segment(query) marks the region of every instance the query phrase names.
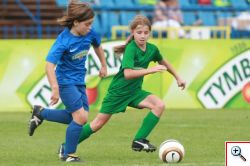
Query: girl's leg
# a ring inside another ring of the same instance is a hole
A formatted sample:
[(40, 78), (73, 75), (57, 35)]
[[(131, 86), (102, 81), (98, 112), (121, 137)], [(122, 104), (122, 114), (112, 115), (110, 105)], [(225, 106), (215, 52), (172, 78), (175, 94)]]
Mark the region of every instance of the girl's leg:
[(81, 108), (76, 111), (72, 113), (73, 120), (72, 121), (69, 125), (66, 131), (66, 139), (64, 155), (66, 157), (70, 155), (70, 154), (74, 154), (76, 151), (79, 138), (80, 134), (81, 133), (83, 124), (87, 122), (88, 112), (86, 111), (82, 108)]
[[(113, 115), (109, 114), (98, 113), (96, 117), (92, 122), (85, 125), (83, 127), (81, 131), (79, 139), (78, 144), (85, 140), (86, 139), (91, 135), (96, 132), (104, 126), (108, 121), (111, 117)], [(65, 150), (65, 143), (64, 143), (60, 146), (58, 154), (60, 159), (63, 159)]]
[(89, 124), (89, 123), (85, 125), (84, 126), (81, 132), (79, 139), (79, 143), (80, 143), (86, 139), (91, 135), (96, 132), (104, 126), (108, 121), (111, 117), (113, 115), (109, 114), (98, 113), (95, 119)]
[(165, 108), (165, 106), (163, 102), (157, 96), (153, 95), (148, 95), (144, 100), (139, 103), (138, 107), (143, 108), (147, 108), (151, 109), (151, 110), (144, 119), (141, 126), (136, 134), (136, 135), (133, 142), (132, 143), (132, 149), (136, 151), (141, 151), (141, 150), (149, 152), (150, 150), (151, 152), (156, 150), (156, 148), (154, 145), (150, 144), (148, 140), (146, 140), (146, 138), (151, 132), (158, 122), (160, 117), (163, 112)]
[(54, 109), (50, 109), (44, 108), (41, 112), (41, 114), (42, 118), (48, 121), (61, 123), (65, 124), (69, 124), (72, 120), (72, 115), (64, 109), (65, 110)]
[(67, 109), (65, 110), (50, 109), (44, 108), (40, 106), (34, 106), (31, 118), (29, 122), (29, 135), (32, 136), (36, 128), (42, 123), (44, 119), (49, 121), (61, 123), (66, 124), (68, 124), (72, 122), (72, 117), (71, 113), (77, 109), (81, 108), (83, 106), (87, 111), (88, 109), (87, 97), (86, 95), (84, 86), (59, 86), (60, 94), (60, 96), (63, 102)]
[(68, 159), (71, 161), (78, 161), (79, 157), (70, 156), (70, 154), (74, 154), (76, 151), (79, 138), (82, 129), (83, 123), (84, 125), (87, 121), (88, 115), (88, 109), (87, 98), (85, 92), (85, 87), (83, 86), (76, 86), (71, 85), (67, 86), (61, 86), (60, 89), (60, 96), (62, 101), (66, 107), (67, 111), (72, 115), (73, 119), (69, 124), (67, 129), (66, 132), (66, 138), (64, 154), (64, 158), (63, 159), (67, 161)]
[(44, 119), (49, 121), (61, 123), (65, 124), (69, 124), (72, 120), (72, 115), (65, 110), (49, 109), (48, 109), (35, 105), (32, 112), (31, 118), (29, 121), (29, 135), (31, 136), (33, 135), (36, 128), (40, 125), (41, 125)]
[(138, 107), (143, 108), (148, 108), (151, 110), (144, 119), (142, 124), (135, 137), (135, 140), (144, 139), (147, 137), (156, 125), (158, 123), (159, 119), (163, 112), (165, 108), (165, 105), (160, 98), (154, 95), (148, 95), (144, 100), (139, 103)]

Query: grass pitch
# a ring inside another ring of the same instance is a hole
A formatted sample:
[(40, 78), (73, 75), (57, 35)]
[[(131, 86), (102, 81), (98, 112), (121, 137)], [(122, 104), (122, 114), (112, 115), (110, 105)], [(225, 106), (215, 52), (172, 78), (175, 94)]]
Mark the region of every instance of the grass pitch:
[[(30, 113), (0, 113), (0, 139), (1, 145), (0, 154), (1, 158), (0, 163), (1, 166), (35, 166), (39, 165), (43, 166), (64, 165), (106, 166), (161, 166), (166, 165), (159, 160), (158, 155), (158, 151), (153, 153), (139, 152), (135, 152), (131, 150), (131, 142), (144, 117), (148, 111), (132, 109), (124, 113), (114, 115), (106, 126), (87, 140), (78, 146), (78, 153), (83, 161), (83, 163), (73, 163), (69, 164), (59, 161), (57, 154), (57, 149), (64, 139), (65, 135), (66, 125), (58, 124), (45, 121), (36, 131), (32, 137), (28, 136), (27, 131), (27, 122), (30, 117)], [(159, 147), (160, 143), (167, 139), (178, 139), (184, 146), (186, 154), (182, 162), (174, 165), (187, 166), (224, 166), (225, 158), (225, 141), (250, 141), (250, 129), (249, 120), (250, 112), (245, 110), (166, 110), (158, 124), (149, 137), (150, 141)], [(92, 120), (97, 112), (93, 111), (90, 114), (89, 120)]]

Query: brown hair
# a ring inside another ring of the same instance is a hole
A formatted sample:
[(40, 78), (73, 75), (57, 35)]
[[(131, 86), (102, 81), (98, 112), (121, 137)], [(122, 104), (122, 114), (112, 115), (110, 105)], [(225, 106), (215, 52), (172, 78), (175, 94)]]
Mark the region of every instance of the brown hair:
[(79, 22), (88, 20), (94, 17), (94, 15), (95, 15), (93, 10), (88, 3), (85, 3), (78, 0), (71, 0), (68, 6), (67, 10), (67, 14), (61, 18), (60, 18), (56, 21), (61, 25), (69, 28), (70, 29), (71, 29), (73, 25), (75, 20), (79, 21)]
[[(151, 31), (151, 23), (147, 17), (141, 15), (137, 15), (130, 24), (130, 31), (132, 31), (139, 25), (144, 25), (148, 26), (150, 31)], [(122, 45), (114, 47), (114, 52), (119, 55), (120, 54), (122, 54), (124, 52), (125, 48), (129, 42), (133, 39), (133, 35), (131, 33), (130, 35), (126, 40), (124, 45)]]

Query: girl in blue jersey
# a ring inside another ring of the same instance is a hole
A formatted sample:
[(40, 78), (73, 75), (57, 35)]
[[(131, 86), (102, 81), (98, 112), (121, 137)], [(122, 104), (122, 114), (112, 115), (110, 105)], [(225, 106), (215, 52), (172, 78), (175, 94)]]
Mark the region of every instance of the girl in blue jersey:
[(91, 28), (94, 18), (94, 12), (88, 4), (76, 0), (72, 0), (68, 6), (67, 15), (58, 20), (59, 24), (66, 27), (62, 33), (60, 33), (48, 54), (46, 60), (46, 72), (52, 91), (50, 104), (53, 105), (57, 103), (60, 97), (66, 108), (65, 110), (48, 109), (40, 106), (34, 106), (29, 125), (29, 135), (32, 136), (36, 128), (45, 120), (67, 124), (68, 126), (66, 133), (66, 138), (64, 155), (62, 159), (67, 162), (81, 161), (79, 157), (75, 155), (77, 147), (79, 136), (81, 132), (83, 124), (87, 122), (89, 108), (85, 88), (86, 88), (84, 79), (86, 74), (86, 70), (85, 63), (91, 44), (101, 63), (101, 67), (99, 75), (102, 77), (106, 76), (107, 72), (106, 63), (103, 50), (101, 46), (101, 40), (93, 28)]

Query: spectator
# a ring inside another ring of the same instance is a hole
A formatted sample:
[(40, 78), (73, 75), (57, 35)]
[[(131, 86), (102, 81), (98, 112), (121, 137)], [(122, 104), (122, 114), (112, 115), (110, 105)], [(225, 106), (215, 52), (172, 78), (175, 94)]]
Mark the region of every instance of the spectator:
[(160, 0), (157, 4), (155, 9), (153, 21), (153, 27), (180, 27), (183, 22), (182, 14), (179, 7), (178, 2), (175, 0)]
[(246, 11), (242, 12), (236, 17), (237, 18), (232, 19), (232, 23), (231, 23), (233, 28), (239, 30), (245, 30), (250, 31), (250, 12)]
[[(182, 13), (181, 11), (177, 0), (160, 0), (157, 4), (154, 12), (153, 25), (153, 27), (174, 27), (179, 28), (180, 26), (184, 24), (183, 19)], [(202, 24), (202, 20), (197, 20), (192, 24), (195, 26), (200, 25)]]
[[(157, 4), (154, 13), (153, 24), (153, 28), (172, 27), (176, 28), (180, 28), (183, 23), (182, 13), (181, 13), (178, 2), (177, 0), (160, 0)], [(179, 37), (183, 38), (185, 35), (185, 31), (182, 29), (181, 28), (178, 32)], [(172, 33), (170, 34), (171, 38), (176, 38), (176, 36), (175, 31), (172, 35)]]

